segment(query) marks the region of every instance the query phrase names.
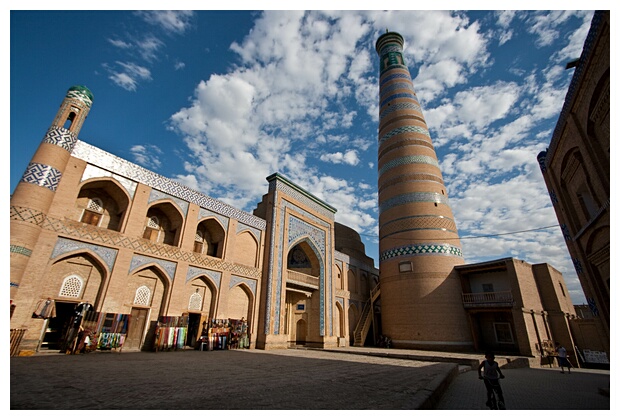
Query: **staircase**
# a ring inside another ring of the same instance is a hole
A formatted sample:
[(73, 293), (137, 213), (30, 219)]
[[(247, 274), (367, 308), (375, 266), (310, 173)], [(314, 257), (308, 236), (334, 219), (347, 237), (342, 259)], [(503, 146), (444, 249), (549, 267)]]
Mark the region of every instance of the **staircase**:
[(354, 342), (353, 346), (358, 347), (363, 347), (365, 341), (369, 330), (374, 318), (373, 315), (374, 311), (373, 306), (375, 302), (380, 296), (380, 288), (378, 283), (370, 294), (370, 298), (366, 302), (359, 320), (357, 325), (354, 331)]

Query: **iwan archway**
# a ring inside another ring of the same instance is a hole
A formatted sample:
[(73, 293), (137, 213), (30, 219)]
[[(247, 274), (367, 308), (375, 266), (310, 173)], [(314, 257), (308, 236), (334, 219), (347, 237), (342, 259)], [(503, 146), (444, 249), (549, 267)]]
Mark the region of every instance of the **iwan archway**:
[(321, 334), (321, 316), (323, 304), (321, 297), (321, 290), (324, 278), (324, 268), (318, 250), (309, 238), (304, 238), (290, 248), (287, 257), (286, 269), (283, 274), (286, 278), (286, 291), (284, 321), (284, 333), (287, 337), (288, 347), (301, 346), (310, 346), (322, 344), (323, 338)]

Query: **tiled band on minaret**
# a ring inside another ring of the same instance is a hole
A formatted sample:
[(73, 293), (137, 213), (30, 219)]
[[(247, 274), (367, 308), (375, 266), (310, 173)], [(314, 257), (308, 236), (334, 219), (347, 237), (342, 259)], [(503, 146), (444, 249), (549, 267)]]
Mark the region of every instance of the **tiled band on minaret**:
[[(54, 199), (55, 193), (63, 173), (69, 160), (79, 132), (92, 105), (93, 96), (89, 89), (84, 86), (73, 86), (68, 91), (57, 113), (55, 118), (26, 169), (11, 198), (11, 212), (23, 213), (21, 219), (30, 221), (35, 219), (38, 223), (20, 222), (11, 217), (11, 279), (21, 279), (28, 259), (32, 256), (32, 250), (38, 239), (40, 232), (39, 224), (46, 216)], [(13, 224), (22, 224), (21, 229), (13, 229)], [(11, 287), (18, 287), (20, 285), (11, 283)]]
[(391, 338), (396, 348), (471, 348), (472, 341), (461, 298), (460, 280), (453, 267), (464, 263), (457, 231), (437, 157), (412, 83), (410, 74), (402, 55), (404, 42), (402, 36), (394, 32), (386, 32), (377, 39), (376, 50), (380, 59), (380, 112), (378, 142), (379, 254), (382, 316), (382, 332)]

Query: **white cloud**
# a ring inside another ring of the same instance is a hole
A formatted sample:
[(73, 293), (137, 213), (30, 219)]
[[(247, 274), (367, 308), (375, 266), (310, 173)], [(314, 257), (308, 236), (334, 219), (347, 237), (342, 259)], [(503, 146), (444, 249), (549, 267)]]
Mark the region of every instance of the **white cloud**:
[(324, 154), (320, 156), (320, 160), (326, 162), (337, 163), (335, 164), (343, 163), (348, 165), (355, 166), (359, 163), (359, 158), (355, 150), (350, 150), (344, 153), (340, 152)]
[(162, 150), (157, 146), (153, 144), (146, 145), (135, 145), (130, 148), (132, 154), (135, 162), (136, 162), (142, 166), (155, 170), (159, 169), (161, 166), (161, 162), (160, 157), (162, 154)]
[(182, 34), (192, 25), (192, 20), (194, 16), (194, 12), (190, 11), (139, 11), (135, 13), (149, 23), (160, 27), (168, 32)]
[(104, 68), (108, 71), (110, 79), (117, 85), (129, 91), (136, 91), (138, 84), (142, 81), (147, 81), (151, 80), (151, 73), (146, 67), (140, 66), (134, 63), (116, 61), (116, 66), (110, 66), (104, 63)]

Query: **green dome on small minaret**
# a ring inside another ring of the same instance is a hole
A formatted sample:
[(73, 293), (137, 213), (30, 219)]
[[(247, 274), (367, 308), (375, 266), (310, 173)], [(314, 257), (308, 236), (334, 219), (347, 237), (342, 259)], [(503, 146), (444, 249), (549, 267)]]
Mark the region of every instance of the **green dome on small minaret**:
[(69, 88), (66, 96), (68, 97), (81, 99), (85, 103), (86, 103), (88, 107), (91, 107), (94, 99), (94, 96), (90, 90), (86, 86), (80, 85), (75, 85)]

